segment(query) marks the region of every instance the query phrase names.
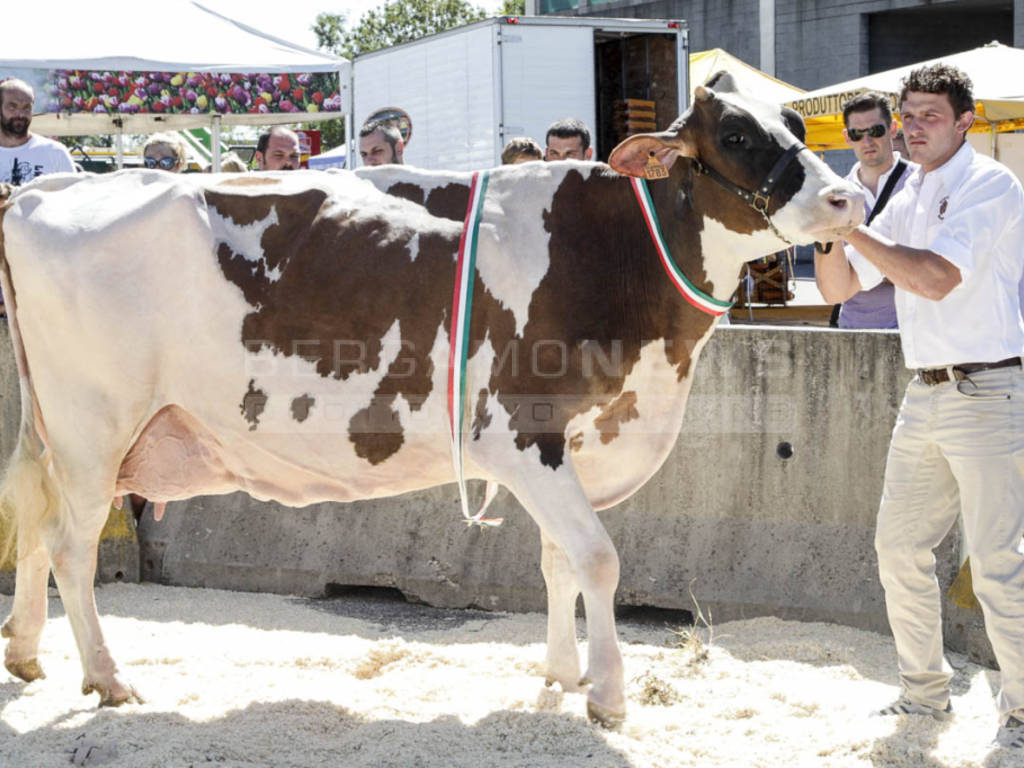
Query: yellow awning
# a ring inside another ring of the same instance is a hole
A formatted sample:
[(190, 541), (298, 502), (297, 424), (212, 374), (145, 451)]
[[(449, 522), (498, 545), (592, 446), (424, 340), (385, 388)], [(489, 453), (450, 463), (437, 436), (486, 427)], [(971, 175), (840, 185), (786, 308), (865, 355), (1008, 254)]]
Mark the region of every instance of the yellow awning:
[(1024, 70), (1024, 50), (994, 43), (972, 50), (870, 75), (801, 94), (798, 98), (783, 102), (803, 115), (807, 128), (807, 146), (816, 151), (849, 148), (843, 137), (842, 104), (855, 95), (869, 90), (889, 95), (895, 113), (902, 80), (913, 68), (942, 61), (956, 66), (972, 78), (976, 100), (976, 120), (970, 132), (1006, 132), (1024, 128), (1024, 91), (1018, 74)]

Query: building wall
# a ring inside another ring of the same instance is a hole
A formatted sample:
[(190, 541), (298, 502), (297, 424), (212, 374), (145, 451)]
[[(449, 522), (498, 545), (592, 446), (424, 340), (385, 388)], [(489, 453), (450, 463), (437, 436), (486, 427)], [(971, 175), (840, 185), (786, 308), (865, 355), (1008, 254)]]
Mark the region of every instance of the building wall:
[[(973, 48), (994, 40), (1024, 48), (1024, 0), (864, 0), (775, 0), (775, 77), (809, 90), (917, 61)], [(617, 0), (605, 3), (591, 3), (573, 12), (583, 15), (635, 18), (668, 18), (685, 20), (689, 26), (691, 51), (720, 47), (755, 67), (760, 67), (760, 44), (758, 30), (760, 0)]]

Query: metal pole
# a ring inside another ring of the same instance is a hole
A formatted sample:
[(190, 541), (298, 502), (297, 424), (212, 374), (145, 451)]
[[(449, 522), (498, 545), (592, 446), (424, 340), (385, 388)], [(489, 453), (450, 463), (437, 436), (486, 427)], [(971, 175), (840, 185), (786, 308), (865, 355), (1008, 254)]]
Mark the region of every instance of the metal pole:
[(760, 52), (760, 69), (768, 75), (775, 76), (776, 72), (775, 51), (775, 0), (759, 0)]
[(221, 146), (220, 133), (222, 116), (218, 113), (211, 116), (211, 163), (213, 172), (220, 172), (221, 168)]
[(119, 169), (123, 168), (124, 162), (123, 127), (123, 121), (119, 118), (115, 120), (118, 131), (115, 140), (115, 150), (116, 148), (115, 160), (116, 168)]

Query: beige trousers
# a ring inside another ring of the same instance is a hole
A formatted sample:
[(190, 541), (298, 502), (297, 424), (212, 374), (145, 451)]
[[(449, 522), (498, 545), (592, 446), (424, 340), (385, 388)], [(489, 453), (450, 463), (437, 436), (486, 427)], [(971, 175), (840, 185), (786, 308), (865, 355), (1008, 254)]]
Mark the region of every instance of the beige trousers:
[(970, 557), (974, 589), (983, 611), (986, 629), (1001, 670), (1001, 687), (997, 704), (1002, 715), (1024, 714), (1024, 445), (1024, 373), (1018, 367), (972, 373), (968, 380), (926, 386), (916, 377), (909, 383), (895, 426), (888, 456), (875, 540), (889, 621), (896, 642), (901, 684), (910, 700), (943, 709), (949, 700), (951, 671), (943, 655), (939, 589), (933, 552), (955, 522), (958, 512), (963, 514), (966, 551)]

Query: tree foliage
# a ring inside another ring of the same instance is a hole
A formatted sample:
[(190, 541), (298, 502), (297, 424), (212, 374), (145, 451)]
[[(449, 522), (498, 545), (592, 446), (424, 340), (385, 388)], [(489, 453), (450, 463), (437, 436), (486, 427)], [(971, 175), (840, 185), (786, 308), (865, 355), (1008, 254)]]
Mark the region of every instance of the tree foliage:
[[(346, 18), (343, 14), (319, 13), (313, 27), (319, 47), (349, 58), (378, 49), (416, 40), (428, 35), (485, 18), (487, 12), (462, 0), (391, 0), (383, 5), (364, 14), (352, 29), (346, 29)], [(514, 3), (518, 0), (505, 0)]]

